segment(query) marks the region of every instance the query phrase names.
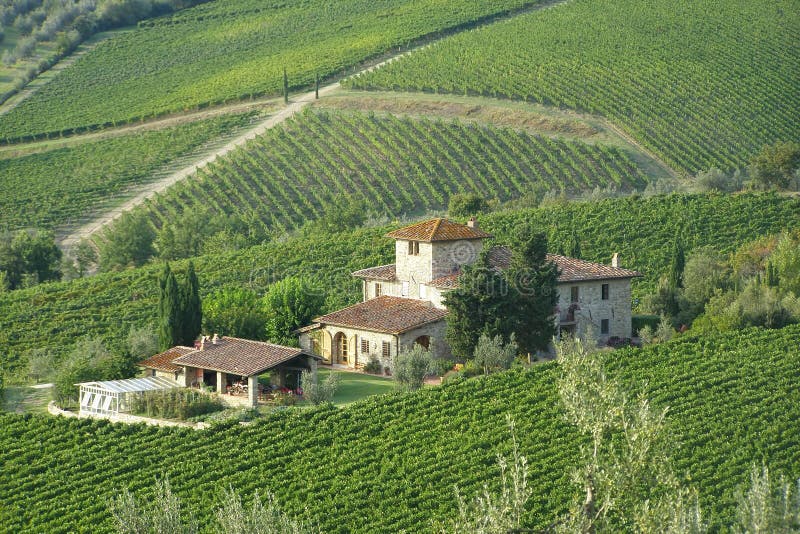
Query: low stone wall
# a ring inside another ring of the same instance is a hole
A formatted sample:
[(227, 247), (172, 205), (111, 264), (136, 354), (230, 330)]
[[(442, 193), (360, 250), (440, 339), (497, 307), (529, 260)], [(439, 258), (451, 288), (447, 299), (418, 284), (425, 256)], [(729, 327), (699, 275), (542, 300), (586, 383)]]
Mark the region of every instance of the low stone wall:
[(86, 418), (104, 419), (115, 422), (130, 424), (144, 423), (150, 425), (156, 426), (185, 427), (199, 430), (207, 427), (206, 423), (201, 422), (197, 423), (164, 420), (144, 417), (127, 414), (110, 415), (94, 414), (81, 414), (59, 408), (52, 400), (48, 405), (48, 412), (53, 415), (58, 415), (67, 417)]

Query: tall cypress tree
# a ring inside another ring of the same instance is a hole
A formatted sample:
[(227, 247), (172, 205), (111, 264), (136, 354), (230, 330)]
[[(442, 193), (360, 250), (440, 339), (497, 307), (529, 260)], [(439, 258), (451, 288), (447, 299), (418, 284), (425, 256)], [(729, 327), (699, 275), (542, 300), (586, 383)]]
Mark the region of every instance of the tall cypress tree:
[(685, 265), (685, 253), (683, 243), (679, 236), (676, 235), (673, 245), (672, 252), (669, 275), (669, 282), (673, 288), (678, 288), (683, 287), (683, 273)]
[(158, 333), (160, 350), (164, 351), (174, 346), (180, 342), (181, 324), (181, 297), (177, 282), (174, 275), (167, 264), (164, 271), (163, 278), (159, 282), (161, 290), (159, 301), (159, 313), (160, 311)]
[(189, 261), (187, 272), (187, 280), (182, 292), (181, 321), (182, 330), (180, 343), (187, 346), (191, 346), (201, 331), (202, 315), (202, 311), (201, 302), (199, 294), (199, 282), (195, 270), (193, 262)]
[(287, 105), (289, 101), (288, 92), (288, 78), (286, 69), (284, 66), (283, 73), (283, 91), (284, 101)]
[(556, 332), (554, 313), (557, 302), (557, 288), (558, 268), (554, 263), (547, 261), (547, 239), (544, 234), (535, 232), (530, 225), (524, 225), (518, 229), (512, 255), (511, 265), (505, 274), (512, 290), (509, 300), (511, 313), (506, 319), (513, 325), (520, 352), (529, 353), (546, 349)]

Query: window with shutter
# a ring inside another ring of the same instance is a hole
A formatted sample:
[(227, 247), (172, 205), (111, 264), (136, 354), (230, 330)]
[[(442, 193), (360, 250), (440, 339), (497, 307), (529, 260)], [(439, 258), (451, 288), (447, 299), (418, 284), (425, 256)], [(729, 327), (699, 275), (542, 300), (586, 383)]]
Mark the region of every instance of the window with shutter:
[(386, 358), (390, 357), (390, 343), (386, 341), (385, 341), (383, 342), (382, 343), (382, 355), (385, 359)]

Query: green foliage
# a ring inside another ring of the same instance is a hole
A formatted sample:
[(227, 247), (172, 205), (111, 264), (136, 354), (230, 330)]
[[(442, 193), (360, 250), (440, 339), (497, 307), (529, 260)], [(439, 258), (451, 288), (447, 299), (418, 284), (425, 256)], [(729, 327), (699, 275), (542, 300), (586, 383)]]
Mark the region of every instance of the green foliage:
[(203, 331), (209, 333), (216, 333), (222, 336), (242, 337), (246, 339), (263, 340), (265, 336), (266, 315), (264, 311), (262, 299), (253, 291), (248, 289), (231, 287), (219, 290), (204, 298), (202, 306), (203, 326)]
[(222, 401), (217, 397), (192, 389), (175, 388), (170, 390), (150, 391), (137, 395), (129, 395), (131, 412), (138, 415), (163, 419), (177, 419), (184, 420), (201, 415), (223, 410)]
[(183, 327), (182, 306), (181, 298), (182, 293), (178, 286), (175, 276), (168, 263), (164, 264), (164, 269), (158, 282), (159, 287), (158, 318), (158, 328), (159, 350), (165, 351), (174, 346), (181, 344)]
[(216, 510), (217, 531), (221, 534), (321, 534), (320, 530), (313, 524), (293, 519), (282, 512), (272, 492), (266, 491), (266, 504), (262, 500), (257, 489), (254, 494), (252, 503), (249, 508), (242, 505), (241, 497), (230, 488), (225, 492), (220, 508)]
[(512, 246), (512, 255), (510, 267), (504, 274), (512, 288), (511, 302), (509, 307), (512, 312), (506, 318), (513, 326), (520, 352), (530, 354), (540, 350), (545, 350), (556, 333), (556, 324), (553, 316), (558, 298), (556, 287), (559, 272), (555, 264), (548, 262), (546, 258), (548, 243), (545, 234), (534, 232), (532, 224), (523, 224), (516, 231)]
[(485, 213), (489, 211), (489, 204), (483, 196), (477, 193), (469, 193), (465, 194), (457, 194), (450, 197), (447, 209), (449, 217), (457, 219), (461, 219)]
[(154, 253), (153, 244), (155, 233), (146, 215), (139, 211), (125, 212), (125, 213), (112, 223), (106, 227), (98, 244), (99, 248), (99, 265), (101, 270), (106, 271), (123, 269), (132, 266), (137, 267), (146, 263)]
[(332, 372), (327, 375), (324, 381), (320, 383), (317, 371), (315, 369), (312, 371), (303, 371), (301, 375), (301, 385), (304, 399), (314, 405), (318, 405), (323, 403), (332, 401), (339, 382), (339, 377), (338, 373)]
[[(206, 212), (231, 215), (247, 221), (247, 230), (267, 228), (273, 231), (291, 231), (313, 220), (316, 231), (337, 232), (359, 226), (371, 215), (394, 217), (409, 213), (445, 209), (453, 195), (475, 195), (507, 200), (523, 195), (533, 187), (578, 192), (609, 184), (624, 191), (643, 189), (648, 179), (626, 152), (607, 146), (547, 138), (513, 130), (456, 122), (446, 122), (349, 112), (310, 111), (300, 114), (204, 168), (197, 175), (174, 186), (149, 205), (152, 221), (160, 228), (171, 227), (176, 236), (183, 231), (175, 225), (184, 218), (196, 220), (186, 212)], [(200, 226), (195, 231), (183, 230), (189, 237), (207, 234)]]
[(380, 360), (374, 354), (370, 354), (368, 361), (364, 365), (363, 369), (366, 373), (377, 374), (383, 374), (383, 366)]
[(136, 362), (141, 361), (159, 352), (159, 342), (158, 335), (153, 325), (149, 325), (138, 327), (134, 325), (131, 326), (126, 339), (126, 351)]
[(249, 123), (251, 114), (238, 114), (152, 131), (144, 131), (129, 135), (97, 140), (85, 140), (79, 144), (11, 158), (3, 157), (0, 162), (0, 228), (13, 229), (32, 226), (46, 228), (75, 224), (95, 213), (102, 212), (121, 202), (128, 188), (151, 182), (159, 177), (159, 169), (181, 157), (191, 153), (208, 141)]
[(182, 287), (181, 296), (181, 307), (180, 311), (181, 319), (180, 344), (187, 346), (191, 346), (200, 333), (202, 324), (202, 306), (199, 294), (199, 282), (195, 270), (194, 263), (189, 261), (187, 269), (187, 278), (185, 283)]
[(754, 183), (760, 187), (784, 189), (788, 188), (800, 167), (800, 142), (780, 142), (773, 145), (765, 146), (760, 153), (753, 157), (751, 161), (751, 172)]
[(45, 348), (32, 349), (28, 354), (28, 376), (33, 379), (36, 383), (49, 381), (48, 380), (54, 371), (54, 357), (51, 351)]
[(0, 138), (62, 131), (123, 122), (259, 96), (281, 94), (283, 66), (292, 67), (292, 89), (313, 85), (316, 73), (326, 78), (343, 71), (367, 59), (408, 44), (424, 36), (535, 3), (523, 0), (455, 0), (445, 4), (435, 1), (386, 0), (377, 3), (366, 0), (354, 0), (320, 9), (314, 2), (266, 4), (261, 0), (238, 0), (234, 2), (208, 2), (172, 15), (143, 22), (133, 31), (122, 33), (105, 41), (0, 119)]
[[(520, 453), (527, 458), (533, 496), (523, 516), (523, 527), (541, 531), (561, 516), (573, 500), (570, 470), (581, 463), (580, 449), (590, 442), (564, 421), (555, 385), (559, 364), (547, 363), (525, 370), (515, 370), (406, 394), (379, 395), (341, 409), (323, 407), (277, 412), (248, 427), (229, 424), (201, 431), (38, 416), (0, 415), (0, 460), (5, 468), (0, 493), (0, 523), (10, 530), (108, 531), (114, 525), (105, 505), (120, 488), (129, 487), (138, 499), (151, 499), (154, 470), (168, 476), (185, 509), (183, 516), (195, 515), (201, 524), (212, 525), (221, 490), (219, 472), (207, 466), (224, 462), (227, 482), (236, 486), (247, 503), (256, 489), (274, 488), (276, 501), (289, 516), (317, 518), (323, 531), (372, 529), (379, 532), (430, 531), (431, 521), (446, 521), (455, 515), (458, 503), (452, 492), (456, 483), (465, 497), (479, 493), (485, 484), (496, 490), (496, 455), (512, 455), (504, 418), (509, 413), (516, 422)], [(747, 485), (752, 458), (764, 458), (772, 473), (784, 473), (792, 480), (800, 475), (796, 428), (800, 413), (800, 392), (790, 377), (800, 374), (800, 361), (795, 355), (800, 326), (780, 330), (748, 330), (699, 338), (690, 336), (644, 349), (621, 349), (606, 361), (606, 373), (628, 391), (641, 391), (655, 407), (669, 407), (666, 420), (675, 445), (670, 451), (674, 467), (699, 489), (702, 512), (713, 531), (725, 531), (736, 519), (735, 489)], [(339, 488), (324, 499), (314, 498), (329, 487)], [(55, 491), (24, 491), (32, 484)]]
[(737, 491), (736, 497), (738, 504), (737, 513), (738, 523), (733, 530), (734, 534), (765, 533), (786, 534), (795, 533), (800, 530), (800, 479), (794, 488), (782, 475), (776, 484), (771, 481), (768, 467), (763, 463), (760, 470), (754, 463), (750, 475), (750, 486), (746, 493), (741, 489)]
[(134, 370), (131, 364), (123, 358), (116, 356), (109, 351), (100, 339), (87, 337), (76, 344), (67, 359), (58, 366), (53, 376), (55, 400), (63, 406), (77, 399), (78, 389), (74, 384), (95, 380), (105, 380), (121, 378), (131, 375)]
[[(633, 306), (644, 307), (642, 296), (653, 292), (660, 276), (666, 273), (675, 220), (681, 220), (687, 229), (684, 237), (688, 249), (709, 244), (725, 255), (759, 236), (779, 233), (784, 228), (797, 228), (800, 220), (800, 200), (769, 194), (730, 195), (675, 195), (647, 198), (622, 198), (592, 203), (574, 203), (555, 209), (529, 209), (491, 213), (481, 219), (482, 226), (501, 242), (513, 243), (514, 233), (522, 222), (551, 230), (553, 249), (575, 228), (583, 237), (583, 259), (607, 263), (613, 252), (620, 252), (623, 266), (639, 270), (644, 276), (633, 283)], [(147, 326), (157, 315), (158, 286), (156, 282), (161, 265), (152, 265), (119, 273), (109, 273), (58, 284), (44, 284), (37, 287), (0, 294), (0, 356), (10, 375), (27, 365), (25, 354), (32, 348), (49, 346), (58, 360), (69, 352), (77, 339), (87, 335), (101, 337), (114, 352), (121, 352), (131, 325)], [(394, 262), (394, 245), (383, 235), (397, 226), (366, 228), (336, 235), (305, 233), (241, 251), (195, 258), (195, 263), (202, 282), (201, 297), (230, 286), (243, 286), (262, 295), (272, 283), (288, 276), (314, 277), (326, 295), (326, 309), (336, 309), (360, 301), (362, 285), (348, 274), (358, 269)], [(470, 351), (456, 356), (467, 357)], [(29, 312), (33, 303), (36, 313)]]
[[(608, 376), (603, 364), (603, 354), (578, 340), (566, 340), (556, 345), (560, 372), (557, 384), (558, 393), (565, 410), (566, 419), (591, 440), (582, 449), (582, 462), (576, 470), (574, 479), (581, 485), (560, 532), (656, 532), (671, 523), (686, 524), (695, 519), (696, 525), (684, 532), (704, 532), (706, 527), (699, 521), (696, 496), (692, 499), (693, 492), (682, 489), (670, 462), (670, 453), (674, 445), (669, 438), (666, 420), (667, 408), (653, 409), (646, 397), (631, 398), (618, 381)], [(675, 517), (676, 503), (683, 504), (685, 500), (695, 501), (684, 508), (680, 517)]]
[(395, 358), (394, 362), (393, 375), (399, 387), (399, 388), (411, 391), (416, 390), (422, 387), (424, 379), (430, 368), (432, 359), (431, 352), (420, 345), (414, 344), (413, 346), (400, 352)]
[(733, 3), (658, 0), (645, 5), (635, 0), (578, 1), (452, 37), (424, 50), (344, 82), (350, 88), (429, 91), (519, 99), (585, 111), (609, 118), (673, 167), (691, 174), (713, 167), (725, 170), (744, 167), (766, 142), (800, 139), (799, 92), (790, 90), (800, 62), (793, 43), (799, 18), (791, 0), (782, 0), (765, 9), (761, 1), (745, 0)]
[(681, 235), (676, 235), (672, 248), (671, 257), (668, 275), (668, 280), (670, 287), (677, 289), (683, 287), (683, 275), (685, 264), (685, 256), (684, 245), (680, 236)]
[(514, 299), (515, 293), (514, 288), (510, 288), (506, 277), (489, 264), (488, 252), (484, 251), (473, 264), (463, 266), (462, 271), (458, 278), (458, 288), (445, 293), (444, 304), (448, 307), (447, 328), (445, 338), (455, 358), (464, 359), (472, 357), (476, 346), (481, 335), (498, 336), (508, 340), (514, 331), (515, 322), (511, 319), (515, 311)]
[(731, 270), (728, 259), (711, 247), (699, 247), (690, 253), (683, 270), (683, 288), (679, 298), (682, 310), (679, 323), (690, 324), (693, 319), (702, 312), (706, 304), (714, 295), (717, 290), (726, 290), (730, 285)]
[(114, 528), (121, 534), (143, 534), (158, 533), (195, 534), (199, 531), (197, 524), (193, 517), (187, 514), (181, 505), (180, 498), (173, 493), (168, 479), (156, 480), (156, 491), (153, 499), (139, 501), (126, 489), (109, 501), (108, 509), (114, 520)]
[(647, 326), (654, 330), (657, 327), (660, 321), (660, 316), (652, 314), (634, 314), (632, 317), (632, 331), (636, 336), (640, 329)]
[(3, 285), (8, 289), (16, 289), (22, 287), (29, 287), (45, 281), (57, 280), (61, 278), (60, 265), (62, 253), (55, 243), (52, 232), (37, 230), (20, 230), (12, 234), (10, 233), (0, 234), (0, 272), (5, 273)]
[(476, 365), (483, 368), (485, 374), (509, 369), (514, 360), (518, 354), (518, 348), (515, 340), (515, 336), (512, 332), (509, 342), (505, 343), (503, 337), (498, 335), (493, 338), (485, 334), (482, 334), (475, 347), (473, 355), (473, 360)]
[(314, 317), (319, 315), (324, 304), (324, 294), (320, 289), (315, 287), (305, 279), (292, 276), (276, 282), (270, 286), (263, 300), (265, 314), (267, 318), (266, 325), (266, 336), (272, 343), (295, 346), (297, 342), (297, 335), (293, 332), (298, 328), (308, 325)]

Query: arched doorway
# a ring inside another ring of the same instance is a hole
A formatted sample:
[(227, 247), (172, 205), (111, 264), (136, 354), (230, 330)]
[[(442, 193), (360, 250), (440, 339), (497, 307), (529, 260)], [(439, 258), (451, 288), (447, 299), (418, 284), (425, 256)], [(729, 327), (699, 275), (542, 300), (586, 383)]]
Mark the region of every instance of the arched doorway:
[(416, 344), (421, 346), (427, 350), (431, 349), (430, 348), (430, 336), (426, 335), (422, 335), (422, 336), (417, 337), (414, 342)]
[(349, 347), (348, 340), (345, 334), (340, 332), (334, 336), (333, 343), (334, 356), (333, 361), (334, 363), (347, 364), (349, 360)]

